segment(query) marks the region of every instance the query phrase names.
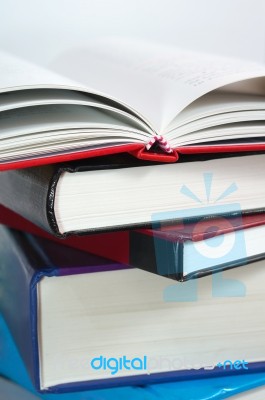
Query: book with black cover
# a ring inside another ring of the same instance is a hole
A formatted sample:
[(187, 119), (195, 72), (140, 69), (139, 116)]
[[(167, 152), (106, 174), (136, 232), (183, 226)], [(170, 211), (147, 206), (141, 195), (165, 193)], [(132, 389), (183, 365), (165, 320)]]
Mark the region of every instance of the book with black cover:
[(184, 221), (172, 225), (154, 224), (153, 229), (146, 229), (130, 230), (130, 248), (129, 265), (181, 282), (191, 279), (203, 277), (207, 275), (248, 264), (265, 258), (265, 245), (264, 241), (265, 229), (265, 214), (252, 214), (227, 218), (201, 218), (194, 221)]
[(265, 162), (265, 153), (238, 157), (212, 158), (180, 163), (151, 165), (145, 162), (132, 162), (133, 157), (115, 157), (99, 158), (89, 161), (78, 161), (67, 164), (60, 164), (0, 172), (0, 203), (16, 212), (47, 231), (59, 236), (92, 232), (99, 232), (137, 227), (147, 227), (158, 221), (172, 222), (179, 219), (204, 216), (232, 215), (260, 211), (265, 208), (265, 180), (262, 167)]
[[(264, 302), (263, 278), (265, 274), (264, 262), (254, 263), (252, 267), (230, 270), (213, 286), (210, 277), (200, 280), (201, 288), (191, 287), (188, 282), (170, 285), (168, 279), (133, 268), (129, 269), (67, 248), (63, 248), (55, 243), (39, 239), (31, 235), (1, 227), (0, 232), (1, 277), (0, 282), (1, 299), (0, 310), (13, 336), (26, 366), (37, 389), (44, 392), (62, 392), (98, 388), (160, 382), (208, 376), (214, 376), (264, 370), (265, 351), (264, 346), (264, 313), (256, 310), (262, 310)], [(124, 368), (124, 357), (128, 366)], [(233, 322), (237, 314), (237, 324)], [(235, 361), (237, 368), (232, 368)]]

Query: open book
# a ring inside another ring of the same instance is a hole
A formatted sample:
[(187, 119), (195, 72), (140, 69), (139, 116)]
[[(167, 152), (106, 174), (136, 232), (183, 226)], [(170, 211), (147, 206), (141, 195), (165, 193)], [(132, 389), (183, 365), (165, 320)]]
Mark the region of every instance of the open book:
[(265, 67), (254, 63), (180, 50), (176, 48), (120, 39), (107, 39), (94, 42), (85, 49), (75, 49), (59, 56), (47, 70), (4, 53), (0, 53), (0, 170), (18, 168), (114, 153), (128, 152), (142, 159), (162, 161), (177, 161), (179, 153), (265, 150)]

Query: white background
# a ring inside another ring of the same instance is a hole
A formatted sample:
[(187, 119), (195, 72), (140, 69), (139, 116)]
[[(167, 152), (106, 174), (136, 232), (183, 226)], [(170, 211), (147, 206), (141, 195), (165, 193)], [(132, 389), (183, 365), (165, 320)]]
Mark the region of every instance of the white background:
[(84, 46), (87, 40), (97, 36), (114, 35), (130, 36), (144, 38), (162, 42), (172, 43), (185, 47), (248, 58), (259, 61), (265, 62), (265, 0), (116, 0), (4, 0), (0, 0), (0, 47), (14, 53), (38, 62), (47, 66), (54, 58), (67, 49), (76, 46)]

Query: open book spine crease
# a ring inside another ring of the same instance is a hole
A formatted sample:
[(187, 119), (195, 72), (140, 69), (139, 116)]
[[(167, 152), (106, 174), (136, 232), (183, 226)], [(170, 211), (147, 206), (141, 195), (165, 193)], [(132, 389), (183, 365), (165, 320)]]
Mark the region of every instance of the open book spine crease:
[(151, 139), (146, 146), (146, 149), (149, 150), (156, 142), (160, 148), (167, 153), (172, 153), (173, 151), (173, 150), (170, 145), (168, 141), (161, 135), (154, 135)]

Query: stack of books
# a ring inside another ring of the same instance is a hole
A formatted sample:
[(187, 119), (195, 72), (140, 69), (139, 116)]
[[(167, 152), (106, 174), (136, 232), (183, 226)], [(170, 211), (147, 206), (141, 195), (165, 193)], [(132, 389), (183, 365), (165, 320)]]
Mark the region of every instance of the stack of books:
[(265, 329), (263, 280), (265, 276), (265, 178), (263, 170), (265, 163), (265, 67), (256, 64), (137, 42), (110, 39), (96, 43), (85, 50), (64, 54), (48, 71), (1, 52), (0, 101), (0, 311), (10, 331), (33, 383), (39, 392), (54, 393), (132, 385), (141, 385), (203, 377), (263, 371), (265, 366), (264, 333)]

